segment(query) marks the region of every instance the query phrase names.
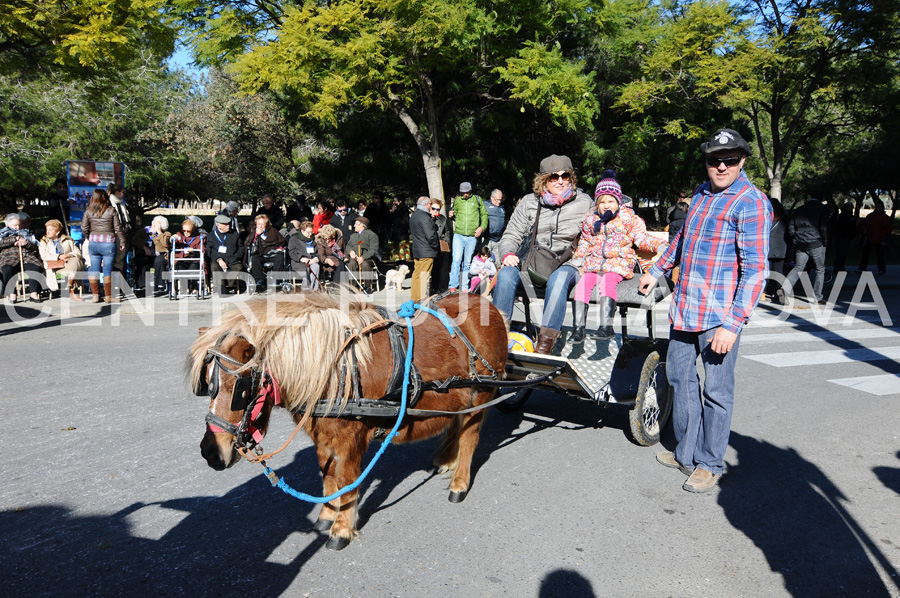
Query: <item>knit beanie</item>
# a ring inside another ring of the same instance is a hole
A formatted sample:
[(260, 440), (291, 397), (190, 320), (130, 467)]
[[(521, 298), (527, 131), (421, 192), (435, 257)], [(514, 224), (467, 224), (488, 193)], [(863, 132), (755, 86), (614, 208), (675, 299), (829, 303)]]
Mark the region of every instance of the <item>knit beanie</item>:
[(609, 195), (615, 197), (618, 203), (621, 204), (623, 196), (621, 188), (618, 182), (617, 183), (615, 172), (612, 170), (606, 170), (602, 173), (600, 182), (597, 184), (594, 196), (595, 200), (604, 195)]

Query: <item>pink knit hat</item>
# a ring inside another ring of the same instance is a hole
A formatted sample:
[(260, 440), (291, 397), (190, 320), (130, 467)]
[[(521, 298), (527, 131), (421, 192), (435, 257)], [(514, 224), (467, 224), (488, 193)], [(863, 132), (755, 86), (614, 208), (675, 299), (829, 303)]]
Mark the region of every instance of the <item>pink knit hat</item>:
[(595, 200), (604, 195), (609, 195), (615, 197), (620, 205), (623, 198), (622, 190), (616, 179), (615, 171), (607, 170), (603, 172), (601, 180), (596, 186), (594, 196)]

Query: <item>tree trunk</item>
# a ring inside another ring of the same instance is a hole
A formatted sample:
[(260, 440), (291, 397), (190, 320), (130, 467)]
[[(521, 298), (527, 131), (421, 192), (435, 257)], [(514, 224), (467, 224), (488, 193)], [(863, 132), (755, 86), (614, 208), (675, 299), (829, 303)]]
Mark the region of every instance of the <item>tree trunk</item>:
[(444, 203), (444, 194), (442, 180), (441, 165), (441, 161), (439, 156), (428, 154), (422, 154), (424, 164), (429, 196), (432, 198), (440, 199)]
[[(391, 109), (400, 119), (412, 135), (423, 159), (429, 195), (444, 202), (444, 193), (442, 181), (440, 151), (440, 125), (438, 121), (432, 90), (432, 82), (424, 76), (422, 81), (426, 99), (425, 108), (428, 119), (427, 137), (419, 124), (407, 110), (397, 96), (391, 95)], [(447, 209), (445, 204), (444, 211)]]

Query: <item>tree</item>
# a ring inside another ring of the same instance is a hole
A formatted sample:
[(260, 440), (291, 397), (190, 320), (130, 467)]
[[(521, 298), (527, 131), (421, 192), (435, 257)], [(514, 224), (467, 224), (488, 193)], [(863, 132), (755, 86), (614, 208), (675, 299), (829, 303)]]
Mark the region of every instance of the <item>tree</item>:
[(66, 74), (76, 77), (101, 74), (111, 74), (131, 66), (148, 52), (158, 56), (168, 56), (173, 51), (176, 32), (164, 10), (166, 0), (0, 0), (0, 71), (4, 74)]
[(598, 13), (584, 0), (545, 1), (523, 0), (495, 3), (478, 0), (346, 0), (324, 3), (311, 0), (294, 5), (259, 1), (241, 4), (181, 0), (185, 24), (193, 28), (198, 60), (208, 63), (229, 63), (245, 91), (271, 90), (292, 97), (302, 108), (302, 116), (337, 127), (349, 112), (374, 109), (392, 113), (409, 132), (422, 159), (430, 195), (442, 198), (441, 145), (448, 122), (482, 111), (498, 102), (514, 102), (547, 111), (562, 128), (590, 127), (597, 105), (593, 93), (593, 75), (585, 70), (578, 46), (580, 28), (599, 29)]
[(197, 198), (223, 197), (245, 199), (249, 197), (258, 198), (264, 193), (271, 193), (280, 198), (302, 190), (297, 183), (302, 171), (309, 168), (309, 160), (331, 151), (303, 131), (296, 123), (289, 120), (279, 102), (271, 93), (241, 94), (233, 78), (220, 70), (212, 69), (198, 85), (198, 91), (183, 105), (170, 112), (161, 136), (166, 140), (169, 150), (186, 156), (192, 171), (206, 184), (194, 191)]
[[(781, 198), (784, 181), (799, 155), (833, 129), (853, 130), (859, 124), (848, 118), (853, 111), (840, 108), (862, 88), (889, 84), (891, 69), (878, 68), (896, 63), (900, 41), (900, 17), (896, 0), (872, 3), (859, 3), (842, 0), (758, 0), (734, 6), (720, 1), (702, 0), (685, 4), (675, 3), (660, 24), (658, 36), (643, 68), (645, 78), (625, 85), (619, 103), (637, 115), (656, 103), (705, 101), (729, 108), (743, 116), (754, 133), (760, 161), (768, 179), (771, 197)], [(702, 133), (689, 121), (674, 119), (667, 124), (671, 134), (693, 139)]]
[(127, 167), (127, 183), (132, 197), (163, 195), (167, 192), (178, 193), (191, 181), (184, 169), (185, 159), (154, 137), (153, 131), (163, 123), (169, 113), (188, 99), (191, 85), (182, 74), (165, 70), (153, 56), (146, 56), (138, 66), (124, 71), (112, 81), (101, 78), (89, 78), (74, 82), (62, 74), (34, 76), (26, 80), (11, 76), (0, 76), (0, 95), (8, 100), (0, 105), (0, 200), (7, 204), (43, 197), (54, 178), (64, 174), (64, 161), (81, 159), (124, 162)]

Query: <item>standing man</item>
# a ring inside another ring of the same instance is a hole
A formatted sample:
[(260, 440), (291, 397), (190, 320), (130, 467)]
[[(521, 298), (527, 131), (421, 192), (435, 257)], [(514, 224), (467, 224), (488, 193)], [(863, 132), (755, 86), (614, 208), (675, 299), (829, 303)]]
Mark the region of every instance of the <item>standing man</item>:
[[(215, 282), (217, 272), (242, 272), (242, 265), (243, 249), (239, 233), (232, 228), (230, 216), (221, 214), (216, 216), (213, 232), (208, 238), (206, 249), (211, 271)], [(238, 280), (225, 276), (223, 281), (217, 290), (220, 295), (225, 294), (225, 288), (229, 294), (237, 293), (238, 288)]]
[(429, 283), (435, 259), (439, 252), (439, 241), (435, 223), (430, 213), (431, 205), (431, 199), (426, 196), (418, 197), (416, 208), (409, 220), (409, 226), (412, 239), (412, 255), (414, 259), (414, 267), (411, 290), (412, 300), (417, 303), (427, 296)]
[(329, 223), (341, 233), (340, 245), (344, 246), (349, 238), (353, 231), (353, 224), (359, 215), (355, 210), (350, 209), (346, 201), (342, 199), (338, 199), (335, 205), (335, 211)]
[(366, 293), (372, 293), (373, 287), (365, 282), (378, 275), (374, 261), (379, 249), (379, 238), (369, 227), (369, 220), (364, 217), (358, 217), (354, 223), (354, 232), (350, 237), (346, 248), (349, 259), (348, 267), (358, 278), (359, 283)]
[(825, 303), (823, 289), (826, 249), (828, 242), (829, 228), (831, 215), (828, 209), (821, 200), (811, 197), (805, 204), (794, 211), (789, 223), (788, 230), (795, 249), (795, 265), (788, 275), (785, 283), (787, 291), (791, 290), (806, 267), (808, 260), (812, 260), (815, 270), (813, 281), (813, 288), (816, 302)]
[(280, 207), (275, 205), (274, 199), (271, 194), (264, 195), (260, 206), (252, 216), (254, 223), (259, 215), (263, 215), (267, 216), (270, 225), (277, 230), (283, 228), (285, 221), (285, 216)]
[(239, 227), (237, 217), (240, 210), (240, 206), (237, 202), (232, 200), (227, 202), (223, 210), (220, 211), (217, 215), (225, 216), (229, 218), (230, 231), (231, 230), (239, 234)]
[[(449, 287), (451, 292), (455, 292), (459, 288), (468, 290), (469, 284), (469, 267), (479, 239), (484, 231), (488, 230), (488, 213), (481, 197), (472, 194), (472, 185), (468, 182), (462, 182), (459, 189), (461, 195), (455, 197), (448, 213), (449, 218), (454, 224), (454, 234), (453, 238)], [(462, 274), (462, 281), (460, 286), (460, 274)]]
[(488, 217), (488, 229), (487, 244), (497, 259), (496, 250), (506, 226), (506, 210), (503, 204), (504, 198), (502, 191), (498, 189), (494, 189), (491, 193), (490, 197), (490, 201), (486, 206)]
[[(730, 129), (719, 129), (700, 149), (704, 153), (709, 181), (696, 188), (685, 225), (657, 262), (640, 280), (640, 291), (645, 294), (661, 276), (680, 264), (681, 272), (674, 290), (670, 311), (671, 330), (666, 365), (667, 376), (674, 389), (673, 422), (677, 444), (674, 452), (660, 452), (655, 459), (663, 465), (679, 469), (689, 476), (682, 488), (691, 492), (706, 492), (714, 488), (723, 472), (725, 452), (728, 444), (734, 400), (734, 373), (741, 331), (759, 300), (768, 274), (769, 231), (772, 219), (771, 206), (765, 195), (749, 182), (742, 169), (751, 148), (740, 134)], [(698, 354), (702, 361), (705, 377), (702, 390), (697, 369)]]

